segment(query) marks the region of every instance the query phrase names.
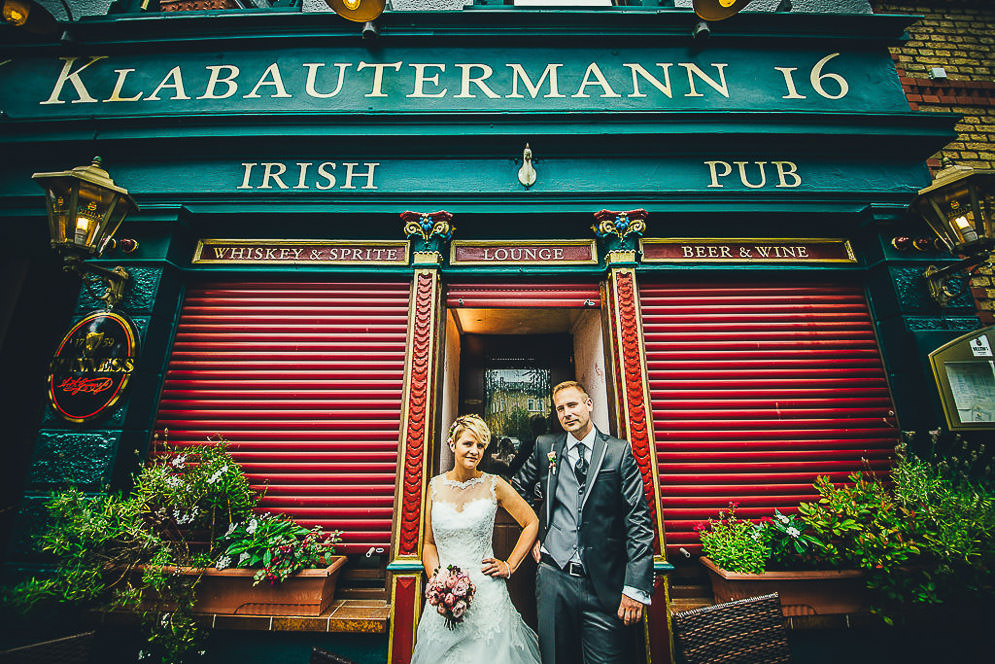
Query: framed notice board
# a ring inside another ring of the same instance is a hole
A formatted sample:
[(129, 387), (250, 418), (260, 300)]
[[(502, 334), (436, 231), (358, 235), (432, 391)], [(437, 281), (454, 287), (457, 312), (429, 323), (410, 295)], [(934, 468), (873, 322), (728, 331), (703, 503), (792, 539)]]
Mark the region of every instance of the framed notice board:
[(972, 430), (995, 429), (995, 356), (992, 349), (992, 343), (995, 339), (995, 326), (990, 326), (966, 334), (934, 350), (929, 356), (948, 426), (952, 430)]

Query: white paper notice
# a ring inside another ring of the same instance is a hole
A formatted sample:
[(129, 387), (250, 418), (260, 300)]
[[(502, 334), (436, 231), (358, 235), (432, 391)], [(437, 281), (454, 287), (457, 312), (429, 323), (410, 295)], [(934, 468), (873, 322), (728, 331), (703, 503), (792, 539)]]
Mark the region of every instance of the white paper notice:
[(995, 422), (995, 361), (980, 362), (949, 362), (944, 364), (961, 423), (978, 422)]
[(986, 335), (983, 335), (971, 340), (970, 345), (972, 352), (975, 357), (993, 357), (992, 349)]

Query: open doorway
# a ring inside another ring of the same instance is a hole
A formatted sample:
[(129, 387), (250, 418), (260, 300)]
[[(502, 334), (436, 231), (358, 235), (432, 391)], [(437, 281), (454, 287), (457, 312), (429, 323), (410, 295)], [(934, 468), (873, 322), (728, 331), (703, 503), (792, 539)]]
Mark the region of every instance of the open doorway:
[[(578, 380), (586, 386), (594, 403), (593, 421), (601, 431), (610, 431), (606, 368), (601, 309), (579, 307), (537, 308), (476, 308), (455, 306), (448, 309), (439, 444), (435, 472), (443, 472), (452, 466), (452, 455), (444, 440), (449, 425), (460, 414), (475, 413), (484, 418), (493, 432), (492, 442), (485, 455), (484, 471), (511, 477), (533, 447), (536, 436), (552, 431), (562, 431), (552, 409), (551, 387), (564, 380)], [(528, 556), (509, 583), (512, 600), (528, 624), (536, 628), (534, 584), (536, 563)], [(494, 540), (495, 555), (504, 559), (511, 551), (521, 529), (502, 509), (497, 516)]]

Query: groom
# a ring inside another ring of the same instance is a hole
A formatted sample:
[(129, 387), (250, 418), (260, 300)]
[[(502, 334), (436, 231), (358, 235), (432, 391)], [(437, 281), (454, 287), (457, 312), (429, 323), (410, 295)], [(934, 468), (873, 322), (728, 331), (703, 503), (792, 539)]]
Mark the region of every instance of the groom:
[(559, 420), (567, 433), (542, 435), (514, 481), (515, 488), (527, 499), (536, 483), (543, 502), (537, 509), (540, 520), (539, 540), (533, 552), (539, 562), (536, 585), (540, 647), (543, 664), (631, 664), (636, 635), (629, 627), (642, 619), (644, 605), (649, 605), (653, 582), (652, 523), (636, 461), (627, 442), (598, 431), (591, 422), (592, 401), (581, 383), (570, 380), (553, 387), (553, 402)]

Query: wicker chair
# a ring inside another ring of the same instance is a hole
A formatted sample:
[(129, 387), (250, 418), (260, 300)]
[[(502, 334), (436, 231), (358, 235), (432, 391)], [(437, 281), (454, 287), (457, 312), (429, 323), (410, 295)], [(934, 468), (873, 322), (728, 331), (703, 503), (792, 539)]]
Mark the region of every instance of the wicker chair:
[(672, 618), (676, 647), (687, 664), (786, 664), (790, 662), (790, 657), (779, 596), (775, 593), (691, 610), (674, 614)]

